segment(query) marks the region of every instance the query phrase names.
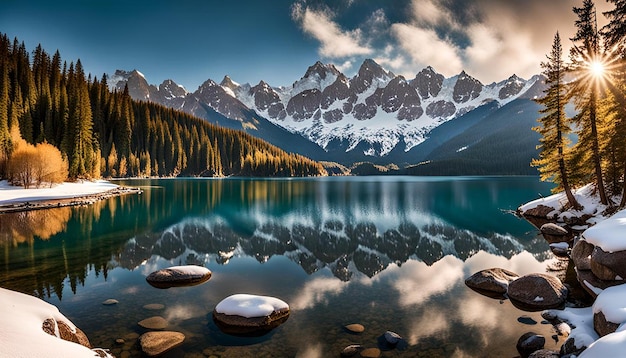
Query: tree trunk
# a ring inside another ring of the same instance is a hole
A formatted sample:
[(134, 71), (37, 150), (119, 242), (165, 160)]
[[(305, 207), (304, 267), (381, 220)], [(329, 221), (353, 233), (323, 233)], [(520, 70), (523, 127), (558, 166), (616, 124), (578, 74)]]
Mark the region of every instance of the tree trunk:
[(604, 185), (602, 171), (598, 138), (598, 135), (596, 123), (596, 104), (597, 96), (596, 91), (597, 90), (593, 89), (591, 94), (590, 115), (590, 119), (592, 142), (592, 156), (594, 164), (597, 187), (600, 196), (600, 200), (603, 205), (609, 205)]

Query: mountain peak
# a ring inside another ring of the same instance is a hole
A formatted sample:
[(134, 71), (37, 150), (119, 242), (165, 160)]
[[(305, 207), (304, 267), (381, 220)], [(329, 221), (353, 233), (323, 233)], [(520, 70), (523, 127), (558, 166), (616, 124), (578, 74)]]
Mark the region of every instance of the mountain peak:
[(336, 69), (334, 65), (330, 64), (326, 65), (321, 62), (322, 61), (317, 61), (316, 63), (308, 68), (303, 78), (309, 78), (314, 77), (316, 74), (320, 79), (325, 80), (327, 76), (331, 74), (336, 77), (341, 73)]
[(233, 91), (237, 89), (240, 85), (232, 80), (227, 74), (220, 83), (220, 86), (227, 88), (228, 88)]

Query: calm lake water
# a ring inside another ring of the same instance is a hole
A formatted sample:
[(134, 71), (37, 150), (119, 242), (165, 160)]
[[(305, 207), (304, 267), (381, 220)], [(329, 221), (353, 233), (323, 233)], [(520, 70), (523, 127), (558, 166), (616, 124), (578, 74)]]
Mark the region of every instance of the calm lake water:
[[(53, 304), (84, 331), (94, 345), (110, 348), (118, 357), (141, 356), (136, 339), (144, 331), (136, 322), (158, 314), (167, 319), (171, 329), (185, 333), (185, 343), (164, 357), (333, 357), (349, 344), (377, 347), (379, 338), (387, 329), (402, 335), (406, 341), (398, 349), (383, 351), (383, 357), (514, 357), (516, 340), (527, 330), (545, 334), (548, 348), (557, 347), (551, 325), (541, 324), (541, 315), (518, 310), (508, 302), (486, 298), (465, 287), (464, 279), (479, 270), (492, 267), (508, 268), (520, 274), (545, 271), (556, 263), (547, 246), (531, 225), (508, 212), (522, 203), (549, 193), (551, 186), (533, 177), (511, 177), (495, 178), (351, 177), (308, 179), (199, 179), (133, 180), (120, 183), (143, 188), (143, 194), (115, 198), (90, 206), (0, 215), (0, 286), (38, 296)], [(275, 296), (289, 303), (292, 311), (287, 322), (265, 336), (253, 338), (234, 337), (221, 333), (210, 317), (217, 302), (236, 292)], [(146, 284), (145, 277), (155, 270), (181, 264), (203, 264), (213, 272), (211, 280), (199, 286), (161, 290)], [(349, 334), (342, 326), (360, 322), (367, 329), (360, 335)], [(142, 307), (153, 302), (165, 305), (161, 311), (151, 311)], [(119, 305), (101, 305), (108, 298), (118, 299)], [(115, 338), (125, 338), (126, 344), (116, 345)], [(523, 323), (533, 318), (538, 324)]]

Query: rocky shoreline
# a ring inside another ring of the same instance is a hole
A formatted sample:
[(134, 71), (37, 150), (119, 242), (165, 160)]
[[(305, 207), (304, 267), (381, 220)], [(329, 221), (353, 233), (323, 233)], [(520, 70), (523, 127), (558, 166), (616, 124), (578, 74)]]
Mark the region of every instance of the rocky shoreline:
[(7, 213), (11, 213), (64, 207), (90, 205), (96, 202), (118, 196), (130, 194), (141, 194), (143, 191), (139, 188), (120, 186), (104, 192), (79, 196), (72, 198), (63, 198), (40, 200), (36, 200), (0, 205), (0, 214)]
[[(568, 264), (564, 276), (560, 277), (541, 273), (519, 277), (516, 273), (498, 268), (487, 269), (476, 273), (466, 279), (466, 285), (481, 294), (494, 298), (509, 299), (514, 306), (525, 311), (542, 311), (542, 317), (554, 327), (555, 336), (562, 336), (566, 338), (558, 352), (544, 349), (545, 338), (530, 331), (518, 339), (517, 349), (521, 357), (565, 357), (593, 355), (599, 352), (606, 352), (608, 344), (602, 343), (602, 337), (621, 332), (620, 326), (626, 322), (626, 317), (613, 313), (626, 309), (626, 304), (622, 296), (626, 289), (626, 255), (626, 221), (626, 210), (618, 212), (598, 204), (588, 188), (581, 188), (578, 193), (586, 203), (586, 210), (579, 211), (569, 210), (562, 205), (563, 199), (558, 194), (521, 205), (516, 214), (536, 227), (545, 239), (554, 255)], [(608, 337), (609, 344), (615, 344), (616, 337)], [(626, 345), (626, 339), (621, 339), (622, 345), (620, 349)]]

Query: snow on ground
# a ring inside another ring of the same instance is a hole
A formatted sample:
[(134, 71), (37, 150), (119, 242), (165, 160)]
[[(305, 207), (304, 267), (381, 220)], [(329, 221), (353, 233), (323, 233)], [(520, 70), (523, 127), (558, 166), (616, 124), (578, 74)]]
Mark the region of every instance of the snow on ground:
[(543, 317), (547, 311), (551, 316), (555, 316), (568, 323), (571, 328), (571, 331), (568, 336), (574, 338), (576, 348), (581, 348), (585, 346), (589, 347), (593, 342), (597, 340), (599, 336), (595, 331), (593, 325), (593, 312), (591, 307), (583, 308), (572, 308), (568, 307), (563, 310), (552, 310), (544, 311)]
[(246, 294), (236, 294), (228, 297), (221, 301), (215, 308), (215, 312), (230, 315), (236, 315), (248, 318), (269, 316), (271, 314), (275, 311), (289, 309), (288, 304), (277, 298), (265, 296), (261, 296)]
[(36, 201), (73, 198), (105, 192), (118, 187), (118, 185), (103, 180), (93, 181), (86, 181), (71, 183), (64, 183), (55, 185), (51, 188), (47, 187), (26, 189), (22, 187), (14, 186), (10, 185), (5, 179), (0, 182), (0, 205), (16, 203)]
[(588, 242), (603, 249), (606, 252), (613, 252), (626, 250), (626, 209), (618, 212), (609, 218), (595, 225), (584, 231), (583, 235)]
[(586, 185), (572, 191), (572, 192), (577, 201), (583, 207), (582, 210), (574, 210), (570, 208), (567, 212), (562, 210), (568, 203), (565, 193), (562, 192), (534, 200), (520, 206), (518, 210), (522, 212), (535, 208), (540, 205), (554, 208), (555, 210), (554, 214), (558, 216), (559, 221), (564, 221), (565, 218), (569, 216), (577, 216), (579, 217), (585, 214), (595, 215), (595, 221), (598, 222), (606, 218), (600, 214), (606, 210), (606, 206), (602, 205), (600, 202), (599, 196), (595, 193), (595, 187), (592, 183)]
[(57, 321), (62, 321), (73, 329), (76, 327), (63, 315), (59, 312), (58, 308), (35, 297), (5, 289), (0, 287), (0, 357), (67, 357), (71, 358), (78, 357), (99, 357), (95, 352), (79, 344), (63, 340), (58, 337), (45, 333), (42, 328), (43, 322), (50, 317)]
[[(570, 336), (574, 338), (577, 347), (587, 346), (588, 348), (579, 357), (613, 357), (622, 356), (626, 348), (626, 304), (626, 285), (610, 287), (599, 292), (593, 307), (583, 308), (566, 308), (562, 310), (550, 310), (549, 312), (567, 322), (572, 328)], [(583, 210), (577, 211), (572, 209), (564, 210), (567, 199), (564, 193), (559, 193), (532, 201), (519, 207), (519, 211), (523, 212), (541, 205), (556, 208), (550, 215), (555, 215), (558, 221), (562, 221), (569, 216), (580, 216), (584, 214), (590, 214), (594, 216), (587, 221), (592, 226), (584, 231), (582, 235), (587, 241), (607, 252), (612, 252), (626, 250), (626, 210), (620, 211), (609, 217), (604, 216), (606, 208), (600, 201), (593, 184), (589, 184), (573, 191), (577, 201), (583, 206)], [(600, 338), (593, 327), (593, 314), (602, 311), (609, 321), (621, 324), (616, 332)]]

